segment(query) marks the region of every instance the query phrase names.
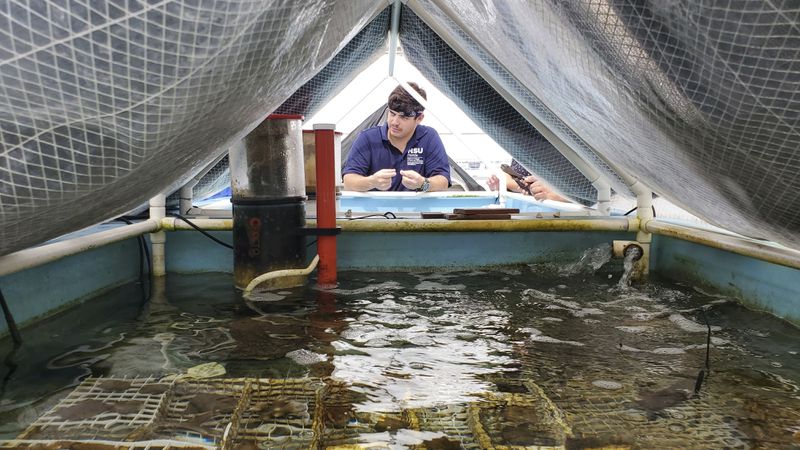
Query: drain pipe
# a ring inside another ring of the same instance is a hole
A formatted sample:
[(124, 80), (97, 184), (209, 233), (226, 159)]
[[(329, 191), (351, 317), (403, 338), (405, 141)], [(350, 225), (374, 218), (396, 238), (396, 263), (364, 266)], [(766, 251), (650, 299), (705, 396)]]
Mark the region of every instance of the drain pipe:
[[(157, 231), (150, 234), (151, 247), (152, 253), (152, 276), (157, 277), (161, 277), (166, 275), (165, 251), (166, 234), (161, 228)], [(150, 199), (150, 209), (149, 211), (150, 219), (159, 222), (166, 217), (166, 195), (162, 193), (157, 195)]]
[(322, 286), (331, 286), (336, 284), (337, 278), (337, 258), (336, 233), (338, 229), (336, 225), (336, 210), (335, 175), (336, 171), (335, 150), (335, 124), (315, 124), (313, 128), (315, 133), (316, 181), (317, 234), (317, 251), (320, 259), (318, 277), (318, 283)]
[[(243, 139), (229, 150), (233, 212), (234, 281), (236, 288), (245, 289), (251, 281), (259, 275), (271, 271), (304, 267), (306, 263), (305, 236), (302, 232), (306, 224), (304, 158), (302, 135), (302, 115), (273, 114), (269, 116)], [(275, 287), (290, 287), (299, 285), (292, 278), (285, 278), (287, 285), (281, 286), (276, 282)]]

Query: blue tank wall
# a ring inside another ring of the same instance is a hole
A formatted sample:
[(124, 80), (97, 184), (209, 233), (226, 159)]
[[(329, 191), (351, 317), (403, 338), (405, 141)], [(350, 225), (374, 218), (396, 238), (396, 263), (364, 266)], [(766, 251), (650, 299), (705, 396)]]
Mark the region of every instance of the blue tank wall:
[(654, 272), (671, 279), (691, 284), (742, 300), (750, 307), (770, 311), (776, 315), (800, 324), (800, 270), (766, 262), (729, 252), (669, 237), (655, 236), (652, 249), (653, 259), (651, 268)]
[[(339, 270), (408, 270), (424, 268), (476, 268), (484, 266), (541, 262), (571, 262), (577, 260), (585, 249), (616, 239), (632, 239), (631, 233), (591, 232), (347, 232), (337, 238)], [(800, 271), (676, 239), (654, 236), (652, 271), (666, 277), (716, 291), (742, 300), (748, 305), (773, 312), (800, 324)], [(137, 280), (139, 273), (138, 241), (131, 239), (0, 278), (0, 287), (18, 324), (30, 324), (47, 315), (125, 283)], [(193, 231), (180, 231), (167, 233), (167, 271), (174, 273), (220, 272), (232, 273), (233, 269), (232, 251)], [(211, 232), (214, 236), (226, 242), (231, 242), (230, 232)], [(0, 321), (0, 333), (7, 334), (6, 321)], [(309, 259), (316, 253), (312, 244), (308, 249)]]

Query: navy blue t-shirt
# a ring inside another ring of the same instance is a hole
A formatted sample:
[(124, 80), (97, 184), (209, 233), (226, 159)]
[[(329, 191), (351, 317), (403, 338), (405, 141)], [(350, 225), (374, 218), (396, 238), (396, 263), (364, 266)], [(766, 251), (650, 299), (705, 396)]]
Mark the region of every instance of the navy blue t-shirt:
[[(401, 153), (394, 149), (388, 138), (388, 126), (384, 125), (363, 130), (353, 144), (342, 171), (342, 175), (350, 173), (366, 176), (372, 175), (382, 169), (413, 170), (427, 178), (437, 175), (445, 176), (450, 184), (450, 165), (442, 142), (438, 134), (433, 128), (422, 125), (417, 125), (414, 134), (406, 145), (406, 149)], [(410, 191), (402, 183), (402, 176), (398, 172), (392, 180), (390, 191)]]

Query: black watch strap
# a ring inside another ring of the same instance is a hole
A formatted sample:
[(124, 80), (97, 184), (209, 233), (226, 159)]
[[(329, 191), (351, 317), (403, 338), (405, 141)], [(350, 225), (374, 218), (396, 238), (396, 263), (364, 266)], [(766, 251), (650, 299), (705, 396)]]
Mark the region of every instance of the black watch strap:
[(421, 187), (417, 190), (423, 192), (428, 192), (430, 188), (430, 183), (428, 177), (424, 178), (423, 185), (422, 183)]

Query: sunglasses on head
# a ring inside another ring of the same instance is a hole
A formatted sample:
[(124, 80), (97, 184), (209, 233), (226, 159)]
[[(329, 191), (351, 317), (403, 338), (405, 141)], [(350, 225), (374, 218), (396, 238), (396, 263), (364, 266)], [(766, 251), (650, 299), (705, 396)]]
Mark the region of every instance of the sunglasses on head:
[(389, 112), (390, 111), (397, 115), (404, 117), (411, 118), (415, 118), (422, 114), (424, 112), (422, 111), (399, 111), (391, 110), (390, 108)]

